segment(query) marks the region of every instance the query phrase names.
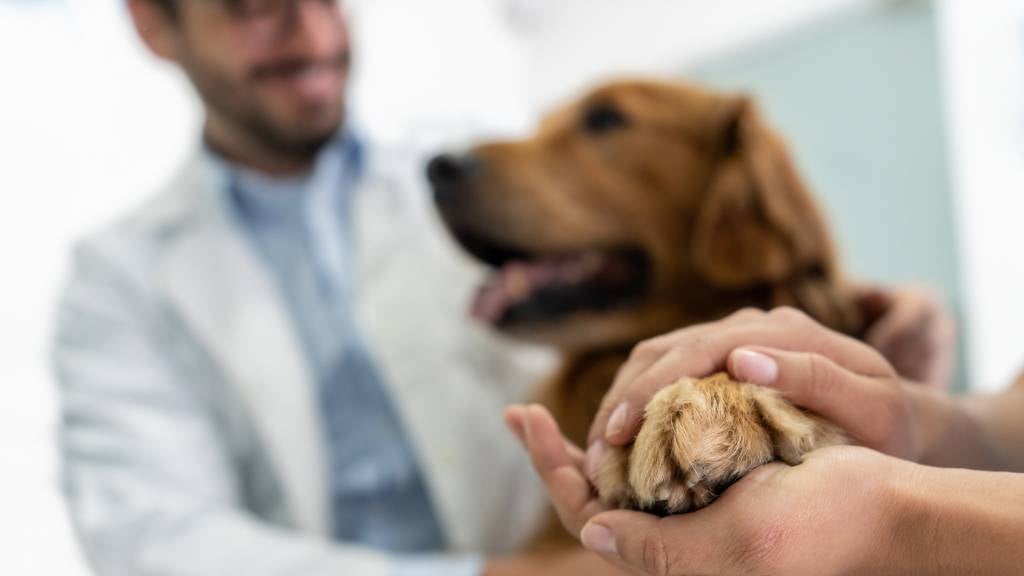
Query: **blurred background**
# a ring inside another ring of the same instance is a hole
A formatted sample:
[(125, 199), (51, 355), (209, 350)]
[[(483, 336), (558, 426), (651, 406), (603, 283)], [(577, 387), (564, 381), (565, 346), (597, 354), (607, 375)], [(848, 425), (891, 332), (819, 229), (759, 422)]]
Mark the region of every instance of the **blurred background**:
[[(960, 388), (995, 390), (1009, 382), (1024, 360), (1017, 322), (1024, 320), (1024, 51), (1024, 1), (816, 0), (354, 0), (349, 2), (356, 47), (355, 113), (362, 127), (379, 139), (437, 144), (484, 135), (524, 133), (554, 103), (603, 78), (623, 73), (648, 73), (694, 79), (756, 95), (773, 123), (789, 138), (804, 174), (826, 205), (852, 272), (861, 279), (934, 285), (961, 320)], [(135, 206), (167, 179), (198, 139), (200, 109), (181, 76), (147, 55), (130, 31), (122, 2), (115, 0), (0, 0), (0, 254), (9, 265), (0, 302), (0, 357), (7, 376), (0, 403), (0, 564), (8, 574), (85, 574), (61, 504), (53, 446), (54, 390), (46, 357), (53, 305), (73, 240)]]

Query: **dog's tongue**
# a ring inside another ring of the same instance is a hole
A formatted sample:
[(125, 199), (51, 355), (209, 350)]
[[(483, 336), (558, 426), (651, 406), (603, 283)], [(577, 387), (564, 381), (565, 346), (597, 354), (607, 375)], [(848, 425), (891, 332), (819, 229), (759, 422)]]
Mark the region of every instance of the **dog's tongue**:
[(534, 261), (514, 261), (507, 264), (500, 269), (481, 286), (477, 293), (472, 306), (472, 315), (479, 320), (492, 324), (497, 322), (513, 307), (528, 300), (541, 289), (557, 285), (570, 285), (583, 283), (598, 274), (604, 265), (605, 256), (598, 252), (586, 252), (577, 255), (547, 258)]

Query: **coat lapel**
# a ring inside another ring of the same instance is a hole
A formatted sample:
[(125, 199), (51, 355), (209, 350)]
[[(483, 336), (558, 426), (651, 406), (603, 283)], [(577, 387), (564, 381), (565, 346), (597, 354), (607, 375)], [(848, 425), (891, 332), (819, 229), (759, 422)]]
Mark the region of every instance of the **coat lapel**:
[[(515, 383), (527, 384), (525, 373), (503, 375), (495, 363), (497, 345), (490, 334), (467, 319), (466, 306), (480, 275), (457, 257), (430, 213), (429, 196), (414, 175), (403, 180), (396, 166), (417, 166), (412, 160), (370, 159), (367, 186), (357, 194), (353, 220), (356, 228), (358, 317), (369, 348), (386, 380), (390, 395), (413, 443), (452, 548), (459, 550), (507, 551), (521, 544), (536, 520), (538, 491), (530, 466), (503, 425), (502, 411), (507, 400), (516, 397)], [(506, 346), (502, 351), (506, 359), (513, 351)]]
[(224, 184), (218, 171), (201, 157), (192, 163), (175, 188), (177, 193), (191, 194), (191, 218), (171, 241), (162, 266), (164, 289), (186, 322), (227, 375), (250, 414), (255, 427), (277, 473), (296, 526), (308, 532), (326, 535), (328, 530), (324, 452), (314, 386), (288, 316), (268, 274), (224, 208), (219, 190)]

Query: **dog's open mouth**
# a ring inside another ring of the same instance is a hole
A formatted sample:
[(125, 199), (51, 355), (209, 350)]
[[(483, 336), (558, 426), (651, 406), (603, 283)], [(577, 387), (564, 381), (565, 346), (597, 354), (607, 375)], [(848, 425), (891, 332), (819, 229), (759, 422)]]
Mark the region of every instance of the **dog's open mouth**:
[(459, 235), (459, 240), (468, 251), (496, 270), (479, 289), (472, 307), (473, 316), (482, 321), (501, 327), (521, 324), (551, 322), (576, 312), (602, 312), (627, 306), (640, 300), (647, 292), (649, 263), (644, 251), (634, 248), (599, 248), (547, 255), (535, 254), (475, 236)]

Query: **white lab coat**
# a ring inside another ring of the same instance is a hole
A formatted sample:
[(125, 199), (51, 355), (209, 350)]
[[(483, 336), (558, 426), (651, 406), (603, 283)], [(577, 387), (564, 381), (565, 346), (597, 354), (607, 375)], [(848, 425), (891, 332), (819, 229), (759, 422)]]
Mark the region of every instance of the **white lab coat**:
[[(89, 559), (102, 575), (221, 576), (234, 575), (371, 576), (387, 574), (392, 559), (375, 551), (330, 542), (325, 448), (315, 390), (290, 320), (267, 272), (224, 207), (218, 174), (199, 153), (164, 192), (128, 218), (80, 244), (60, 308), (54, 358), (62, 395), (62, 445), (66, 488), (72, 515)], [(544, 497), (525, 456), (502, 425), (501, 410), (507, 403), (521, 400), (551, 358), (501, 341), (467, 319), (465, 309), (478, 272), (456, 252), (436, 220), (415, 154), (385, 153), (370, 147), (365, 178), (354, 196), (358, 318), (418, 457), (452, 552), (507, 552), (521, 545), (535, 526)]]

